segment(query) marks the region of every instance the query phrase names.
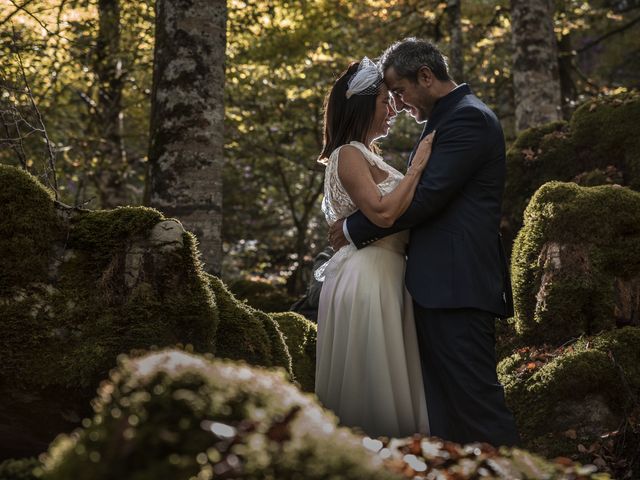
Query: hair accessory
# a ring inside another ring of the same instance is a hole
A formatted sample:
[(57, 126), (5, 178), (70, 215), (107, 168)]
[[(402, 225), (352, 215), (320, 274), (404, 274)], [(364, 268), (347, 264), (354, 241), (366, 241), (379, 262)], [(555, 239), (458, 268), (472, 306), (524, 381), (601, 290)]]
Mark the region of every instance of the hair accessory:
[(370, 95), (377, 94), (379, 87), (383, 80), (377, 64), (365, 56), (361, 61), (356, 72), (348, 81), (348, 88), (346, 92), (346, 98), (349, 99), (353, 95)]

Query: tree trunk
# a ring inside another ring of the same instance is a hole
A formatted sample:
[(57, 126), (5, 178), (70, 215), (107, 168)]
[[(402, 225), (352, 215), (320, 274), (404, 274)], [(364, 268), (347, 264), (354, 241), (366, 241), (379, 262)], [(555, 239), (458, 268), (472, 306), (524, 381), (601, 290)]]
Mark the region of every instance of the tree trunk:
[(571, 40), (571, 33), (562, 36), (558, 43), (559, 55), (559, 72), (562, 100), (562, 109), (564, 118), (569, 119), (574, 109), (573, 104), (578, 95), (577, 89), (572, 77), (572, 66), (574, 59), (574, 53)]
[(177, 218), (197, 236), (206, 270), (215, 274), (220, 274), (222, 252), (221, 243), (224, 98), (224, 65), (226, 41), (226, 0), (158, 0), (156, 4), (156, 43), (155, 47), (149, 161), (145, 203), (160, 210), (166, 215)]
[(449, 17), (450, 23), (450, 31), (451, 39), (449, 65), (450, 69), (450, 73), (454, 80), (458, 83), (464, 82), (464, 74), (463, 67), (464, 63), (463, 48), (463, 41), (461, 23), (461, 0), (448, 0), (446, 11)]
[(123, 140), (122, 107), (123, 76), (121, 54), (121, 44), (120, 9), (119, 0), (98, 0), (99, 28), (96, 44), (95, 57), (95, 70), (98, 86), (98, 97), (93, 136), (98, 142), (96, 149), (100, 159), (100, 167), (96, 173), (95, 182), (100, 198), (101, 207), (110, 208), (131, 203), (126, 188), (127, 159)]
[(561, 119), (561, 100), (558, 67), (558, 57), (556, 39), (553, 27), (553, 0), (511, 0), (513, 55), (513, 76), (516, 107), (516, 130), (520, 131), (530, 127)]

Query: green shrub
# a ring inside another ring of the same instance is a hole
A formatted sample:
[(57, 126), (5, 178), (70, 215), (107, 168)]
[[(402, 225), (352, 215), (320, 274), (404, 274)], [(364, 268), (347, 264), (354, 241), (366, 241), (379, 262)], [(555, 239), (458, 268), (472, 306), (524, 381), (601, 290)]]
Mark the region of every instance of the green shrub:
[(295, 302), (296, 298), (292, 297), (285, 292), (283, 287), (279, 288), (268, 282), (264, 281), (255, 281), (247, 279), (241, 279), (229, 283), (228, 287), (238, 300), (245, 302), (251, 307), (268, 313), (288, 311), (290, 306)]

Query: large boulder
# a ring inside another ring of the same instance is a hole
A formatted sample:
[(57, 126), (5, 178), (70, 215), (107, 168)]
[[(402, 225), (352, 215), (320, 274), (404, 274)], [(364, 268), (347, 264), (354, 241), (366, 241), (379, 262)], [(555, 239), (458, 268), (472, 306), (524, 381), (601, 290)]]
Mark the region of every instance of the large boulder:
[(177, 221), (163, 218), (159, 212), (148, 208), (120, 208), (110, 211), (89, 211), (66, 207), (54, 201), (53, 196), (29, 174), (17, 168), (0, 166), (0, 202), (3, 220), (0, 244), (0, 320), (3, 333), (0, 340), (0, 448), (3, 457), (37, 453), (45, 449), (55, 433), (73, 428), (88, 411), (88, 400), (93, 396), (98, 383), (115, 364), (119, 353), (159, 346), (190, 344), (197, 351), (214, 352), (217, 312), (213, 296), (203, 276), (193, 238)]
[(640, 395), (640, 327), (625, 327), (593, 337), (585, 337), (572, 344), (556, 348), (523, 348), (501, 361), (498, 367), (499, 377), (505, 388), (508, 403), (516, 415), (518, 426), (525, 446), (533, 451), (551, 457), (562, 455), (585, 461), (593, 461), (591, 454), (598, 453), (606, 437), (620, 433), (615, 449), (621, 457), (633, 462), (633, 452), (640, 440), (640, 432), (632, 432), (636, 425), (624, 433), (621, 428), (635, 407), (637, 412), (637, 399)]
[(533, 197), (525, 213), (525, 223), (515, 242), (512, 258), (512, 271), (515, 311), (515, 325), (518, 335), (526, 345), (548, 343), (557, 345), (584, 334), (591, 335), (625, 325), (640, 326), (640, 193), (625, 188), (613, 186), (581, 187), (573, 183), (549, 182), (541, 187)]
[(3, 219), (0, 232), (0, 356), (0, 459), (37, 454), (45, 450), (56, 434), (73, 429), (89, 411), (89, 402), (100, 382), (115, 365), (118, 354), (178, 345), (188, 345), (197, 352), (207, 352), (264, 366), (280, 366), (292, 377), (291, 357), (277, 321), (265, 313), (245, 306), (233, 297), (220, 280), (203, 273), (194, 236), (185, 231), (177, 220), (164, 218), (157, 210), (141, 207), (126, 207), (108, 211), (91, 211), (67, 207), (54, 201), (53, 195), (28, 173), (14, 167), (0, 166), (0, 207)]
[(518, 449), (495, 449), (485, 444), (463, 446), (417, 436), (409, 439), (370, 439), (336, 426), (336, 417), (321, 407), (313, 396), (303, 394), (286, 380), (282, 370), (270, 371), (241, 364), (198, 356), (175, 350), (166, 350), (135, 358), (120, 358), (120, 366), (102, 386), (94, 403), (95, 415), (73, 434), (60, 436), (51, 447), (38, 471), (44, 480), (64, 480), (75, 478), (138, 480), (158, 478), (176, 480), (220, 478), (299, 480), (328, 479), (475, 478), (518, 479), (607, 479), (607, 475), (593, 476), (594, 466), (581, 467), (570, 462), (552, 463)]
[(640, 92), (631, 92), (591, 100), (579, 107), (568, 122), (556, 122), (523, 131), (507, 151), (507, 179), (505, 189), (502, 227), (506, 247), (510, 252), (511, 244), (522, 224), (524, 210), (536, 190), (545, 183), (552, 180), (577, 182), (585, 187), (606, 184), (620, 184), (640, 191), (640, 136), (635, 133), (640, 122)]

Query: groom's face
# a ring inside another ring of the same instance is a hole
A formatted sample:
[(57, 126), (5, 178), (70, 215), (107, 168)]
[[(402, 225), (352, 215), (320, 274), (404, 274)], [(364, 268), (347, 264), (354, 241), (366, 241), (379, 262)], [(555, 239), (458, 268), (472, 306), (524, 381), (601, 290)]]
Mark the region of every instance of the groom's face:
[(419, 74), (415, 81), (411, 79), (399, 76), (393, 67), (389, 67), (384, 74), (384, 80), (394, 100), (397, 112), (405, 110), (419, 123), (423, 123), (427, 120), (435, 102), (431, 97), (429, 79)]

